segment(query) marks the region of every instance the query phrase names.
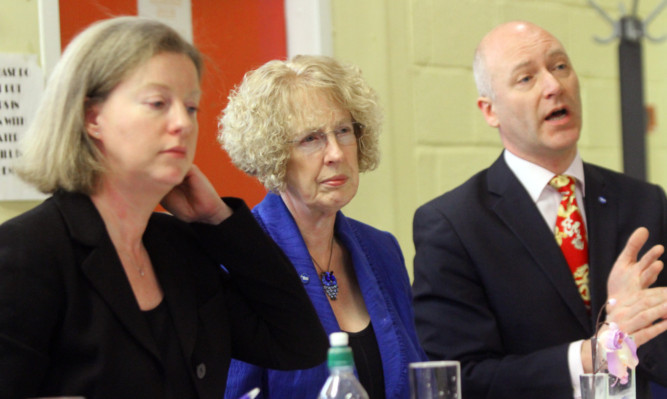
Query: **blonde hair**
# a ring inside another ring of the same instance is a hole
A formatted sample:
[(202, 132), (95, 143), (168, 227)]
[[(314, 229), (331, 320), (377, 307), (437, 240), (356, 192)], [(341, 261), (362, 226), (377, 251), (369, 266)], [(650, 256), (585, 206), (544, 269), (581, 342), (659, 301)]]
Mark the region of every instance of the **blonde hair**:
[(22, 143), (23, 156), (19, 158), (16, 170), (20, 177), (44, 193), (51, 193), (61, 190), (90, 194), (94, 192), (96, 184), (104, 170), (102, 163), (102, 156), (85, 130), (85, 116), (87, 107), (94, 103), (103, 102), (117, 85), (131, 72), (157, 54), (167, 52), (185, 54), (192, 60), (201, 79), (203, 64), (202, 56), (196, 48), (181, 37), (175, 30), (157, 21), (136, 17), (126, 16), (108, 19), (94, 23), (74, 38), (62, 55), (51, 76), (41, 99), (33, 122), (30, 126)]
[(359, 171), (363, 172), (375, 169), (379, 162), (379, 146), (378, 139), (382, 123), (382, 115), (376, 92), (367, 84), (356, 66), (340, 63), (331, 57), (319, 56), (297, 56), (290, 61), (271, 61), (245, 75), (241, 84), (231, 92), (228, 104), (221, 114), (218, 125), (219, 130), (218, 139), (236, 167), (259, 180), (268, 189), (275, 192), (284, 191), (286, 168), (290, 153), (289, 140), (293, 137), (292, 127), (298, 113), (298, 99), (305, 91), (316, 90), (324, 94), (351, 114), (353, 120), (364, 126), (357, 135)]

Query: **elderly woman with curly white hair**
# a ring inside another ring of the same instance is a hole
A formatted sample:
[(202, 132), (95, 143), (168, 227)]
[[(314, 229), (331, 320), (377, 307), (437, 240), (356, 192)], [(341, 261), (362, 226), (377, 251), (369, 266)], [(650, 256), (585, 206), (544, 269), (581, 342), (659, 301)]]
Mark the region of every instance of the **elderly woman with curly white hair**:
[[(231, 95), (219, 123), (219, 139), (235, 165), (248, 174), (257, 177), (270, 192), (252, 211), (260, 224), (290, 258), (300, 277), (327, 333), (338, 331), (348, 332), (359, 378), (371, 398), (405, 398), (409, 397), (408, 363), (425, 359), (414, 330), (409, 280), (401, 250), (394, 236), (342, 215), (341, 209), (352, 200), (358, 189), (359, 173), (375, 169), (379, 160), (378, 139), (382, 118), (376, 92), (366, 84), (358, 68), (324, 56), (299, 56), (290, 61), (271, 61), (247, 74)], [(230, 369), (226, 398), (234, 398), (256, 386), (261, 387), (263, 398), (316, 397), (328, 374), (325, 362), (311, 369), (289, 372), (261, 368), (235, 361)]]

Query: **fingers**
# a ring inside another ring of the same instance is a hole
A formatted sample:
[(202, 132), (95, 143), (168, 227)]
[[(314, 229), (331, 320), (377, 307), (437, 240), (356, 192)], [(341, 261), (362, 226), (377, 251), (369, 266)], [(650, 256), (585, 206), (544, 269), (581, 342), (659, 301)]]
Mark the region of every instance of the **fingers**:
[(641, 249), (647, 243), (649, 233), (646, 228), (640, 227), (632, 233), (613, 267), (608, 280), (608, 295), (617, 299), (617, 304), (613, 306), (607, 306), (608, 314), (607, 320), (616, 322), (621, 330), (633, 336), (638, 347), (644, 344), (667, 330), (667, 288), (663, 287), (649, 288), (656, 280), (664, 265), (660, 258), (666, 249), (661, 245), (656, 245), (651, 248), (638, 260), (638, 255)]
[(187, 222), (191, 220), (189, 220), (189, 216), (192, 212), (187, 201), (181, 185), (175, 187), (164, 197), (162, 199), (160, 203), (164, 209), (173, 215), (182, 220)]
[(190, 169), (186, 174), (184, 181), (196, 178), (197, 179), (202, 179), (208, 181), (206, 177), (200, 169), (194, 164), (193, 163)]
[(661, 245), (656, 245), (651, 248), (638, 260), (637, 259), (640, 250), (646, 243), (649, 233), (646, 228), (640, 227), (633, 232), (627, 241), (626, 245), (617, 259), (608, 277), (607, 286), (608, 296), (620, 299), (630, 295), (640, 290), (647, 288), (654, 283), (663, 267), (662, 261), (658, 259), (663, 255), (665, 248)]
[(640, 270), (644, 270), (649, 267), (653, 265), (660, 257), (664, 252), (664, 247), (661, 245), (655, 245), (648, 251), (647, 251), (637, 263)]
[(216, 225), (223, 221), (233, 213), (231, 209), (221, 200), (214, 186), (206, 176), (197, 166), (193, 164), (184, 181), (179, 187), (183, 191), (183, 195), (187, 201), (189, 213), (186, 221), (194, 221)]
[(193, 198), (214, 199), (219, 201), (219, 197), (213, 185), (207, 177), (197, 166), (193, 164), (184, 181), (189, 192), (187, 194)]
[(192, 208), (192, 185), (197, 179), (197, 173), (201, 173), (195, 165), (192, 165), (184, 177), (183, 181), (174, 187), (163, 197), (160, 203), (165, 209), (173, 215), (182, 220), (188, 222), (192, 221), (194, 212)]
[(666, 319), (643, 329), (633, 334), (632, 335), (636, 345), (638, 347), (648, 342), (659, 335), (667, 331), (667, 319)]
[(638, 254), (641, 249), (646, 242), (648, 238), (649, 234), (648, 230), (644, 227), (639, 227), (632, 233), (627, 242), (626, 245), (620, 254), (616, 263), (621, 262), (624, 264), (627, 264), (636, 262)]
[(616, 322), (621, 330), (629, 334), (633, 335), (638, 346), (650, 340), (662, 332), (664, 322), (653, 324), (658, 320), (667, 319), (667, 287), (656, 287), (658, 288), (645, 289), (629, 297), (625, 298), (614, 306), (610, 307), (608, 317), (608, 321)]
[(663, 269), (664, 265), (662, 261), (657, 260), (644, 270), (642, 272), (640, 276), (640, 282), (642, 288), (647, 288), (651, 286), (656, 281), (658, 276)]

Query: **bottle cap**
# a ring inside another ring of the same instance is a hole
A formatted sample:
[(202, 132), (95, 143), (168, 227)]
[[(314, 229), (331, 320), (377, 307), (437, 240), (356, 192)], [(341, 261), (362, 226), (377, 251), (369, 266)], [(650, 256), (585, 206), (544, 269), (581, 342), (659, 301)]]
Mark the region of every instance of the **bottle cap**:
[(354, 367), (354, 362), (351, 348), (348, 345), (348, 334), (344, 332), (335, 332), (330, 334), (329, 338), (331, 346), (328, 351), (328, 366), (330, 369), (344, 367)]
[(333, 347), (346, 346), (348, 345), (348, 334), (345, 332), (335, 332), (330, 334), (329, 338), (330, 344)]

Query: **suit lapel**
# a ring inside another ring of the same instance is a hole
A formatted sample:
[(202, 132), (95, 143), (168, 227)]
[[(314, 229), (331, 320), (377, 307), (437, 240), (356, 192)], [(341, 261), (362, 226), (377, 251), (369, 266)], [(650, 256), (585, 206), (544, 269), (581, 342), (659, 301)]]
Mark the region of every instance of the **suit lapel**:
[(83, 195), (67, 193), (59, 193), (54, 196), (69, 229), (73, 239), (79, 242), (85, 250), (78, 252), (82, 272), (87, 277), (94, 288), (108, 305), (111, 311), (125, 327), (129, 333), (137, 339), (141, 345), (159, 359), (159, 352), (147, 322), (140, 310), (114, 247), (108, 236), (103, 222), (94, 206), (88, 197)]
[(528, 252), (535, 262), (558, 292), (565, 303), (587, 333), (592, 332), (589, 317), (577, 289), (566, 261), (556, 242), (552, 232), (546, 225), (542, 216), (525, 189), (511, 171), (502, 156), (489, 168), (487, 182), (491, 197), (490, 207), (507, 226)]
[(403, 367), (409, 362), (406, 346), (396, 327), (397, 313), (392, 316), (390, 306), (383, 293), (393, 291), (387, 288), (377, 269), (383, 268), (382, 261), (382, 255), (374, 256), (369, 248), (373, 248), (373, 244), (360, 231), (353, 227), (345, 216), (339, 211), (336, 220), (336, 233), (350, 254), (361, 292), (375, 332), (377, 345), (382, 355), (382, 365), (386, 389), (386, 397), (393, 397), (400, 396), (402, 384), (407, 382)]
[(111, 310), (129, 332), (148, 350), (159, 359), (160, 357), (156, 344), (146, 319), (140, 309), (112, 244), (107, 244), (94, 249), (82, 264), (82, 270), (100, 295), (106, 302)]
[(340, 330), (337, 320), (327, 298), (323, 293), (322, 287), (319, 281), (320, 277), (312, 261), (306, 245), (295, 221), (279, 195), (268, 193), (265, 197), (252, 211), (257, 221), (289, 258), (301, 280), (327, 334)]
[(589, 241), (589, 265), (590, 271), (589, 276), (592, 308), (594, 312), (593, 317), (597, 316), (597, 312), (606, 301), (606, 280), (610, 270), (615, 261), (618, 236), (618, 225), (617, 221), (618, 209), (618, 198), (614, 194), (611, 187), (607, 185), (603, 176), (588, 164), (584, 164), (584, 169), (586, 184), (585, 206)]

